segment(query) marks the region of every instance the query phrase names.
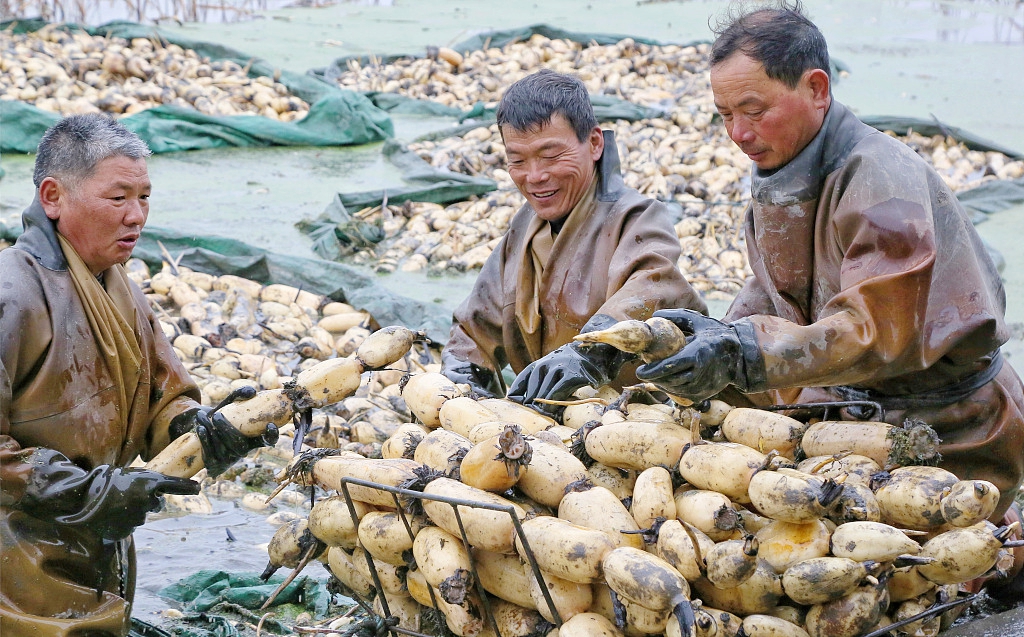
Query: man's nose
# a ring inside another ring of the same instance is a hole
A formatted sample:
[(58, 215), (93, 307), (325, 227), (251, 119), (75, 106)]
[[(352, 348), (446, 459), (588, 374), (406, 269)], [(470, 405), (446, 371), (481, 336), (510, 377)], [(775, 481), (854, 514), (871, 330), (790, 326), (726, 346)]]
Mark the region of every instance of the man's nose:
[(138, 225), (144, 225), (148, 215), (148, 204), (139, 199), (134, 199), (129, 202), (129, 206), (125, 213), (124, 224), (129, 226)]
[(530, 183), (539, 183), (548, 180), (548, 172), (547, 168), (538, 162), (534, 162), (528, 167), (527, 178)]
[(747, 142), (752, 141), (754, 137), (753, 130), (743, 118), (735, 117), (728, 132), (731, 139), (738, 145)]

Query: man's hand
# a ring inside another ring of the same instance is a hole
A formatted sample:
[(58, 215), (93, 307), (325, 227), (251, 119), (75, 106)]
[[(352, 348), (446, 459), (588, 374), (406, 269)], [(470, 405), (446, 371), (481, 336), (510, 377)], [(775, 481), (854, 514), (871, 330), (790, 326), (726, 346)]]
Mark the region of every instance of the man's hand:
[(34, 517), (88, 530), (106, 540), (118, 540), (129, 536), (136, 527), (144, 523), (146, 514), (160, 507), (159, 496), (165, 494), (194, 495), (199, 493), (200, 485), (192, 480), (168, 476), (141, 468), (126, 468), (101, 465), (89, 471), (77, 465), (56, 450), (39, 448), (26, 461), (32, 468), (28, 476), (24, 495), (17, 506)]
[[(617, 377), (623, 364), (635, 356), (619, 351), (610, 345), (598, 343), (590, 344), (570, 343), (559, 348), (527, 366), (517, 377), (510, 387), (508, 398), (545, 413), (553, 414), (559, 412), (561, 408), (537, 403), (535, 399), (562, 400), (570, 398), (577, 389), (588, 385), (596, 388), (606, 384)], [(605, 329), (618, 322), (613, 317), (597, 313), (581, 328), (581, 333)]]
[(509, 391), (508, 398), (542, 412), (554, 413), (560, 410), (556, 407), (534, 402), (537, 398), (551, 400), (566, 400), (578, 389), (588, 385), (598, 388), (610, 381), (608, 370), (580, 351), (581, 347), (575, 344), (567, 344), (555, 350), (524, 368), (512, 384)]
[(196, 407), (187, 410), (172, 419), (170, 425), (171, 436), (175, 438), (189, 431), (194, 431), (201, 443), (203, 462), (209, 476), (216, 477), (255, 448), (276, 445), (280, 433), (275, 423), (269, 423), (265, 433), (260, 436), (249, 437), (244, 435), (221, 414), (208, 407)]
[(637, 371), (637, 378), (652, 383), (667, 393), (700, 402), (717, 394), (730, 385), (734, 385), (743, 392), (758, 391), (764, 388), (765, 380), (764, 362), (751, 329), (740, 332), (737, 326), (725, 323), (689, 310), (658, 310), (653, 316), (669, 319), (686, 333), (693, 334), (679, 352), (663, 360), (641, 366)]
[(442, 366), (441, 373), (456, 384), (468, 384), (472, 392), (478, 396), (486, 398), (494, 398), (503, 393), (503, 384), (494, 371), (467, 361), (456, 358), (444, 350), (442, 356)]
[(146, 513), (160, 509), (161, 504), (159, 496), (166, 494), (183, 495), (197, 495), (200, 491), (199, 483), (189, 479), (168, 476), (142, 468), (125, 468), (102, 466), (94, 470), (86, 491), (82, 508), (74, 513), (54, 518), (57, 523), (85, 528), (108, 540), (124, 539), (145, 522)]

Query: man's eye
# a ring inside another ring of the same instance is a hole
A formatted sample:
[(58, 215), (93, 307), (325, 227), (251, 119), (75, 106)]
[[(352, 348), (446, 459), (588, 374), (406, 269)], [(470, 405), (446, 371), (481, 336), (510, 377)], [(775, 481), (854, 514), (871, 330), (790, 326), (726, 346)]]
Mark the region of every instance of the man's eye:
[(144, 194), (140, 196), (140, 199), (144, 201), (148, 201), (150, 197), (150, 195), (146, 194)]

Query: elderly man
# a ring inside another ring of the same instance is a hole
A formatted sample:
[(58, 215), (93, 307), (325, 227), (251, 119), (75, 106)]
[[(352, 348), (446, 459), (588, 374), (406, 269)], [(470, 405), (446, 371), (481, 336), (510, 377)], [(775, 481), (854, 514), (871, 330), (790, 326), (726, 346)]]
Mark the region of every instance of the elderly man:
[(0, 631), (4, 636), (127, 635), (134, 588), (135, 562), (131, 533), (159, 503), (160, 494), (195, 494), (198, 483), (128, 466), (136, 457), (151, 458), (175, 437), (193, 428), (199, 434), (208, 471), (214, 476), (253, 447), (272, 441), (276, 428), (264, 439), (245, 438), (222, 417), (197, 403), (200, 392), (174, 354), (142, 292), (127, 277), (122, 265), (130, 256), (148, 216), (150, 187), (146, 164), (149, 148), (133, 133), (104, 115), (66, 117), (47, 131), (39, 145), (34, 174), (36, 197), (23, 216), (24, 232), (13, 247), (0, 252), (0, 590)]
[(722, 323), (684, 310), (664, 313), (694, 336), (676, 356), (639, 368), (638, 375), (671, 393), (699, 400), (732, 386), (745, 393), (769, 392), (752, 398), (783, 404), (868, 399), (882, 404), (887, 422), (900, 424), (910, 417), (930, 424), (942, 438), (942, 465), (962, 477), (993, 481), (1002, 494), (994, 518), (998, 520), (1011, 505), (1024, 477), (1024, 392), (1018, 376), (999, 354), (1008, 334), (1004, 321), (1005, 296), (999, 276), (964, 210), (936, 172), (905, 144), (864, 124), (831, 96), (828, 48), (820, 31), (796, 7), (754, 8), (720, 28), (711, 52), (711, 80), (715, 103), (732, 140), (753, 160), (752, 201), (744, 224), (753, 277), (736, 298)]
[(456, 309), (450, 339), (443, 353), (443, 372), (455, 381), (468, 383), (483, 395), (504, 394), (500, 371), (508, 364), (518, 374), (509, 397), (530, 405), (535, 398), (564, 399), (584, 385), (599, 386), (618, 379), (620, 383), (636, 382), (632, 370), (621, 370), (627, 358), (608, 345), (582, 346), (571, 343), (574, 336), (629, 318), (645, 319), (661, 307), (685, 307), (704, 313), (707, 307), (678, 271), (679, 243), (664, 205), (624, 186), (613, 135), (599, 128), (584, 85), (576, 78), (544, 69), (509, 86), (496, 113), (505, 147), (510, 175), (527, 202), (511, 220), (509, 230), (486, 262), (469, 297)]

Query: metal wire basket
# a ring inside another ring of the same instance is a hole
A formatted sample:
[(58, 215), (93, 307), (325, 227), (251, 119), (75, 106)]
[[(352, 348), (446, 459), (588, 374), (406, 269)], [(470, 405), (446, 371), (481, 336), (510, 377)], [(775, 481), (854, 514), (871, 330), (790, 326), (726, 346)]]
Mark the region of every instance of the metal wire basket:
[[(428, 500), (446, 503), (452, 507), (460, 532), (463, 545), (470, 557), (470, 568), (476, 588), (483, 605), (483, 621), (488, 622), (496, 635), (503, 637), (494, 616), (488, 594), (483, 587), (466, 533), (465, 526), (459, 507), (484, 509), (506, 513), (510, 518), (523, 549), (521, 557), (525, 559), (540, 586), (545, 602), (556, 627), (560, 627), (563, 622), (547, 587), (542, 573), (523, 531), (520, 520), (512, 505), (499, 505), (459, 498), (425, 494), (418, 491), (389, 486), (361, 479), (347, 477), (340, 480), (341, 491), (353, 520), (358, 519), (352, 497), (349, 492), (349, 484), (377, 489), (391, 493), (395, 503), (395, 508), (412, 540), (414, 536), (405, 505), (411, 500)], [(425, 637), (437, 637), (432, 635), (403, 628), (387, 621), (392, 616), (374, 560), (368, 551), (363, 551), (373, 582), (374, 589), (384, 614), (381, 618), (392, 632)], [(433, 587), (429, 587), (430, 594), (434, 609), (441, 612)], [(368, 612), (372, 612), (372, 604), (353, 593), (361, 604)], [(407, 498), (406, 503), (402, 502), (401, 498)]]

